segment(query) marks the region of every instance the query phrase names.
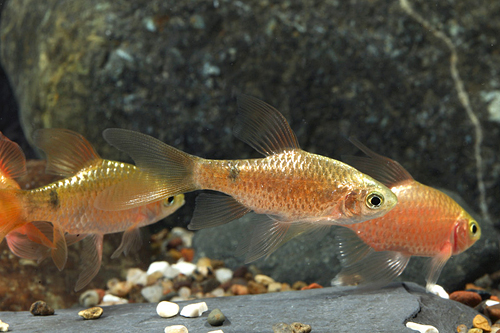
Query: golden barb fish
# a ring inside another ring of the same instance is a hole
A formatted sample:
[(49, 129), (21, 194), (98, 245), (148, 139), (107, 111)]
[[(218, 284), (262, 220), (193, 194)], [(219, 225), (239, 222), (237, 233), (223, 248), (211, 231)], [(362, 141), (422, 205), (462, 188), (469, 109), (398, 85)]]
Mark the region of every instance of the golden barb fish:
[(210, 160), (187, 154), (147, 135), (125, 129), (106, 129), (103, 134), (108, 143), (129, 154), (139, 169), (146, 171), (147, 179), (141, 177), (129, 178), (124, 182), (109, 188), (101, 194), (95, 203), (102, 209), (123, 209), (140, 205), (169, 196), (201, 189), (221, 192), (228, 195), (202, 193), (197, 197), (195, 210), (188, 228), (193, 230), (222, 225), (252, 212), (259, 215), (259, 222), (246, 246), (247, 262), (269, 254), (281, 244), (299, 234), (323, 228), (329, 225), (342, 225), (362, 222), (385, 214), (395, 206), (397, 198), (389, 189), (377, 181), (340, 161), (307, 152), (300, 148), (294, 133), (283, 116), (273, 107), (253, 97), (243, 95), (238, 98), (239, 113), (234, 135), (267, 157), (258, 159), (232, 160)]
[(340, 228), (336, 234), (340, 241), (340, 255), (344, 268), (331, 283), (335, 285), (386, 284), (401, 274), (412, 256), (432, 257), (427, 276), (427, 290), (431, 290), (436, 283), (442, 269), (449, 258), (466, 250), (480, 238), (481, 232), (479, 225), (464, 209), (445, 193), (415, 181), (409, 173), (397, 162), (373, 152), (354, 138), (350, 141), (369, 157), (350, 156), (343, 158), (346, 162), (379, 180), (390, 188), (398, 196), (398, 203), (395, 208), (383, 216), (369, 221)]
[[(0, 241), (11, 231), (22, 235), (27, 233), (22, 229), (28, 222), (43, 221), (37, 225), (46, 231), (41, 233), (52, 238), (51, 255), (55, 264), (61, 271), (64, 267), (67, 259), (67, 244), (85, 238), (83, 251), (81, 256), (83, 269), (76, 284), (75, 291), (82, 289), (99, 272), (102, 256), (103, 234), (125, 231), (120, 245), (111, 258), (118, 257), (122, 252), (126, 254), (132, 250), (136, 250), (141, 244), (139, 228), (153, 223), (171, 214), (184, 204), (183, 195), (170, 196), (164, 199), (123, 211), (104, 211), (94, 207), (94, 199), (107, 187), (138, 174), (147, 178), (145, 174), (132, 165), (124, 163), (101, 159), (87, 140), (75, 132), (61, 129), (43, 129), (35, 132), (34, 139), (36, 145), (47, 154), (47, 172), (67, 177), (45, 186), (27, 191), (14, 188), (0, 189), (0, 205), (3, 213), (0, 219)], [(24, 251), (30, 253), (29, 242), (25, 242)], [(47, 222), (52, 223), (52, 228), (47, 230)], [(40, 256), (37, 252), (32, 256)]]

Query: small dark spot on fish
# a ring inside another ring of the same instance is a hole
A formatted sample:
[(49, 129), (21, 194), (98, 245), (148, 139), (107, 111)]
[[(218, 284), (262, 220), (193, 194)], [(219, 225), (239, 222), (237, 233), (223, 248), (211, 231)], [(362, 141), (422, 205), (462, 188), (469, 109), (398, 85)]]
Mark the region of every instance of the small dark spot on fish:
[(50, 203), (53, 208), (58, 208), (60, 203), (59, 201), (58, 194), (56, 190), (52, 190), (51, 192), (50, 190)]
[(236, 182), (237, 178), (238, 179), (240, 171), (237, 166), (230, 162), (228, 163), (229, 171), (229, 178), (232, 182)]

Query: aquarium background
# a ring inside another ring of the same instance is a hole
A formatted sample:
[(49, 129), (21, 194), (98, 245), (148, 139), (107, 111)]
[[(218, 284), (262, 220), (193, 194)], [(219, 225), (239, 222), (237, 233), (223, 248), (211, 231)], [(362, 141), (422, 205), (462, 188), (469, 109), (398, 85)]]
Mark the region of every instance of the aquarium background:
[[(448, 262), (438, 282), (453, 290), (499, 268), (498, 219), (500, 212), (500, 90), (499, 1), (309, 1), (176, 1), (104, 1), (23, 0), (0, 2), (0, 81), (0, 131), (21, 145), (30, 159), (37, 156), (29, 145), (33, 131), (39, 128), (60, 127), (75, 130), (92, 142), (103, 157), (126, 161), (130, 159), (105, 143), (101, 135), (104, 129), (114, 127), (133, 129), (153, 136), (184, 151), (207, 158), (228, 159), (260, 157), (232, 135), (238, 93), (254, 95), (274, 106), (285, 115), (304, 150), (338, 159), (357, 151), (346, 139), (352, 134), (374, 151), (400, 162), (419, 182), (457, 193), (478, 217), (483, 229), (483, 238), (465, 253)], [(319, 240), (295, 239), (265, 260), (259, 260), (254, 264), (272, 277), (326, 284), (340, 270), (332, 240), (333, 232)], [(2, 288), (10, 290), (17, 283), (17, 292), (51, 293), (61, 298), (60, 306), (67, 307), (78, 300), (72, 285), (78, 273), (77, 249), (71, 264), (60, 273), (49, 259), (39, 265), (25, 264), (9, 255), (4, 241), (1, 247)], [(238, 221), (224, 227), (197, 232), (194, 241), (195, 254), (226, 260), (228, 266), (239, 266), (243, 259), (234, 257), (234, 248), (245, 230)], [(153, 251), (145, 244), (141, 253), (125, 259), (110, 260), (109, 256), (119, 243), (118, 237), (106, 237), (110, 251), (104, 253), (103, 269), (89, 287), (103, 286), (109, 277), (122, 276), (128, 267), (148, 267)], [(196, 192), (186, 195), (186, 205), (174, 215), (144, 231), (144, 237), (165, 227), (186, 226), (191, 218)], [(402, 278), (423, 283), (423, 260), (413, 260)]]

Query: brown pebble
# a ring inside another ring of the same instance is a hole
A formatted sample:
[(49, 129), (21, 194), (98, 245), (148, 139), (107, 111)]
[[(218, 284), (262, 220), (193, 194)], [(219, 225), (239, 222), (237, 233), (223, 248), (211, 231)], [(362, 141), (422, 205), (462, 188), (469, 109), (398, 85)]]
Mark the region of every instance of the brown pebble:
[(491, 327), (487, 319), (483, 316), (478, 314), (478, 315), (475, 316), (473, 320), (473, 325), (475, 328), (479, 328), (486, 331), (491, 331)]
[(233, 278), (242, 278), (246, 279), (247, 275), (248, 272), (249, 274), (248, 268), (245, 266), (241, 266), (234, 270), (233, 274)]
[(252, 294), (262, 294), (267, 292), (267, 287), (262, 284), (258, 283), (254, 281), (248, 281), (248, 285), (247, 285), (249, 293)]
[(190, 248), (182, 248), (180, 252), (182, 256), (183, 259), (188, 262), (192, 262), (194, 257), (194, 249)]
[(310, 333), (312, 329), (311, 326), (311, 325), (304, 324), (297, 322), (295, 322), (290, 325), (293, 331), (293, 333)]
[(293, 282), (292, 289), (295, 290), (301, 290), (302, 288), (307, 286), (307, 283), (306, 283), (302, 281), (298, 281), (294, 283)]
[(466, 325), (464, 324), (460, 324), (462, 325), (457, 326), (457, 333), (467, 333), (468, 331), (468, 329)]
[(173, 288), (176, 290), (180, 289), (182, 287), (190, 287), (193, 281), (193, 280), (190, 276), (186, 276), (186, 275), (181, 274), (179, 275), (173, 279)]
[(245, 295), (249, 294), (248, 287), (243, 285), (235, 284), (231, 286), (230, 291), (235, 295)]
[(170, 239), (167, 244), (167, 249), (175, 249), (183, 244), (182, 238), (180, 237), (174, 237)]
[(157, 271), (147, 276), (147, 280), (146, 285), (149, 286), (155, 284), (159, 279), (163, 278), (163, 274), (161, 271)]
[(495, 305), (491, 306), (485, 308), (485, 314), (489, 317), (492, 322), (496, 322), (496, 321), (500, 320), (500, 304)]
[(36, 301), (31, 305), (30, 310), (31, 314), (37, 316), (42, 316), (53, 315), (54, 313), (54, 309), (49, 306), (46, 302), (42, 301)]
[(481, 296), (478, 293), (470, 291), (455, 291), (449, 295), (450, 300), (453, 300), (469, 306), (474, 307), (480, 304), (482, 300)]
[(78, 315), (82, 317), (87, 320), (88, 319), (96, 319), (100, 318), (103, 312), (103, 309), (100, 307), (94, 307), (78, 312)]

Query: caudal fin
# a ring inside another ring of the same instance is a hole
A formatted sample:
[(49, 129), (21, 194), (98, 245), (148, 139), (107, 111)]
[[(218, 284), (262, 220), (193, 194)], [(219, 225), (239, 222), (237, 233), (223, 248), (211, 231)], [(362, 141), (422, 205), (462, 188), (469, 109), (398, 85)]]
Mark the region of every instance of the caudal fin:
[(104, 210), (122, 210), (140, 206), (172, 196), (192, 191), (198, 189), (194, 183), (192, 177), (195, 164), (199, 158), (180, 151), (150, 136), (141, 133), (123, 129), (107, 129), (102, 133), (107, 142), (131, 156), (140, 171), (121, 182), (106, 189), (96, 199), (95, 204), (96, 208)]

